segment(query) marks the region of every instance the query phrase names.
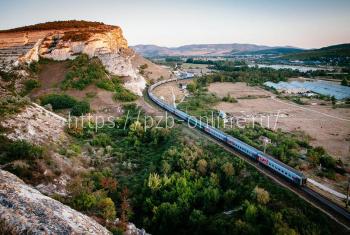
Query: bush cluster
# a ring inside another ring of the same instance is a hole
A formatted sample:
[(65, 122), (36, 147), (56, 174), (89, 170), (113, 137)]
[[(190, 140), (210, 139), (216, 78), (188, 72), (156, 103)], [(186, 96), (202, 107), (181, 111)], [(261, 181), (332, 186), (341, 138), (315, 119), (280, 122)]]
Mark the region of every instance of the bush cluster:
[(96, 59), (89, 59), (88, 55), (82, 54), (70, 62), (70, 69), (61, 85), (62, 89), (74, 88), (75, 89), (82, 90), (95, 81), (99, 79), (106, 79), (106, 72), (100, 60)]
[(42, 97), (41, 98), (41, 103), (42, 105), (51, 104), (53, 109), (55, 110), (62, 109), (72, 108), (77, 102), (74, 98), (65, 94), (49, 94)]
[(90, 112), (90, 104), (88, 102), (84, 101), (79, 101), (81, 102), (76, 102), (76, 104), (72, 107), (71, 112), (72, 115), (76, 116), (80, 116), (85, 114), (89, 112)]
[(1, 165), (10, 161), (19, 160), (34, 160), (42, 157), (43, 155), (43, 149), (40, 147), (32, 144), (24, 140), (18, 140), (14, 141), (9, 139), (2, 135), (0, 135), (0, 153), (1, 151), (0, 160)]

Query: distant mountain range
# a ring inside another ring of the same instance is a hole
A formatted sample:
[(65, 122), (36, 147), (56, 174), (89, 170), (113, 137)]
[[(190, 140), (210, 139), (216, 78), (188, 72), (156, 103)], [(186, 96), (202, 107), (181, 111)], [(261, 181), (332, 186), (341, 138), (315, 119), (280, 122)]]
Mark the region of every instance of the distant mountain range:
[(291, 47), (271, 47), (262, 45), (233, 43), (231, 44), (198, 44), (186, 45), (178, 47), (162, 47), (154, 45), (137, 45), (132, 47), (136, 52), (146, 57), (169, 56), (226, 56), (236, 54), (246, 53), (250, 52), (258, 54), (261, 52), (272, 54), (285, 54), (283, 53), (289, 51), (291, 52), (302, 51), (302, 49)]
[(219, 56), (242, 55), (273, 55), (280, 56), (285, 59), (304, 60), (316, 60), (321, 58), (344, 57), (350, 57), (350, 44), (342, 44), (325, 47), (317, 49), (308, 50), (289, 46), (281, 47), (272, 47), (261, 45), (232, 43), (234, 44), (198, 44), (186, 45), (178, 47), (162, 47), (154, 45), (137, 45), (132, 47), (136, 52), (146, 57), (171, 56)]
[(211, 56), (224, 56), (231, 55), (232, 53), (248, 51), (256, 51), (260, 50), (271, 49), (271, 47), (252, 44), (242, 44), (234, 43), (232, 44), (198, 44), (186, 45), (178, 47), (162, 47), (154, 45), (137, 45), (132, 47), (135, 51), (142, 55), (146, 57), (167, 56), (206, 56), (204, 55)]

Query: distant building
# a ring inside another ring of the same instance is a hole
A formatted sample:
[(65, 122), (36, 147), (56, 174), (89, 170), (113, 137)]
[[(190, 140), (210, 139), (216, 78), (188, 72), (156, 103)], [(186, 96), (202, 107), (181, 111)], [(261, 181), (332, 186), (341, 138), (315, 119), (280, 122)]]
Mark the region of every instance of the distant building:
[(264, 136), (260, 136), (259, 139), (259, 141), (263, 142), (261, 143), (270, 144), (271, 143), (271, 139), (268, 138)]
[(308, 92), (311, 90), (304, 88), (281, 88), (276, 90), (279, 92), (289, 94), (303, 94)]
[(223, 118), (221, 119), (226, 119), (227, 115), (224, 111), (219, 111), (219, 117)]
[(179, 77), (183, 79), (190, 78), (194, 77), (194, 74), (192, 73), (181, 71), (178, 70), (174, 71), (174, 74)]
[[(328, 81), (320, 80), (313, 81), (309, 81), (301, 82), (297, 81), (287, 82), (281, 82), (277, 83), (269, 82), (265, 82), (264, 85), (268, 87), (273, 88), (278, 91), (291, 94), (299, 94), (310, 93), (310, 91), (316, 94), (320, 94), (331, 97), (334, 96), (338, 100), (350, 98), (350, 87), (342, 86), (336, 83)], [(312, 94), (307, 96), (313, 96)]]
[(179, 86), (181, 90), (186, 90), (187, 88), (187, 84), (180, 83)]

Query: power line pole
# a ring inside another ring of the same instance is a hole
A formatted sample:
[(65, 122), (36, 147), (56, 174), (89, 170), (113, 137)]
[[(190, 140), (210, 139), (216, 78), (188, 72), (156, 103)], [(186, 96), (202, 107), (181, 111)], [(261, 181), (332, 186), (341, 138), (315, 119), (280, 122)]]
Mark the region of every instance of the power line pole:
[(348, 179), (347, 191), (346, 204), (346, 208), (348, 208), (349, 193), (350, 185), (350, 176)]

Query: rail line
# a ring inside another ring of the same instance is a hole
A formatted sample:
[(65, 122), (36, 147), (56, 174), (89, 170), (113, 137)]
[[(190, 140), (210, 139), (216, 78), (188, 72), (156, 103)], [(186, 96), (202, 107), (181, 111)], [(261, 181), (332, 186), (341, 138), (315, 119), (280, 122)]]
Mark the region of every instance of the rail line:
[[(202, 130), (190, 128), (194, 131), (219, 145), (234, 155), (240, 158), (269, 178), (283, 187), (288, 189), (293, 192), (298, 196), (317, 208), (329, 217), (340, 225), (341, 225), (344, 231), (349, 232), (350, 230), (350, 214), (348, 211), (334, 203), (329, 200), (305, 185), (299, 187), (282, 177), (282, 176), (275, 173), (269, 169), (263, 164), (250, 158), (245, 154), (236, 150), (218, 138), (213, 137), (213, 135), (206, 132)], [(151, 101), (159, 107), (164, 110), (169, 111), (166, 107), (159, 105), (159, 99), (155, 100), (156, 99), (152, 92), (154, 88), (166, 83), (180, 80), (182, 79), (170, 79), (168, 80), (162, 81), (155, 84), (148, 88), (147, 94)], [(172, 115), (179, 119), (185, 119), (177, 115), (170, 111)], [(162, 103), (166, 104), (165, 102)]]

